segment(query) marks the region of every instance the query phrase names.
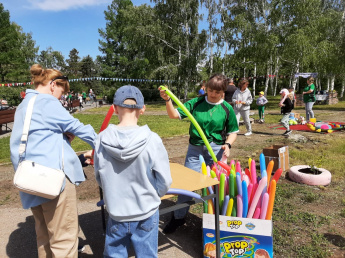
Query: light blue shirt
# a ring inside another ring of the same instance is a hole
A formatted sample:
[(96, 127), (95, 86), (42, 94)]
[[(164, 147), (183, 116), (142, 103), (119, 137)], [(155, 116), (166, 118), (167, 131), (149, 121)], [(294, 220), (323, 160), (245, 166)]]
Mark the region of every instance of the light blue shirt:
[[(16, 110), (12, 134), (10, 139), (11, 159), (14, 169), (17, 169), (19, 162), (19, 146), (21, 142), (21, 138), (28, 102), (34, 95), (38, 95), (35, 101), (33, 111), (26, 150), (24, 154), (24, 159), (34, 161), (41, 165), (58, 169), (62, 169), (62, 145), (64, 149), (64, 171), (66, 175), (73, 184), (78, 184), (86, 179), (85, 178), (79, 159), (72, 148), (66, 136), (62, 133), (69, 132), (73, 134), (89, 144), (94, 148), (94, 142), (97, 136), (93, 128), (89, 125), (84, 125), (77, 119), (70, 115), (68, 111), (62, 106), (58, 99), (51, 95), (47, 94), (40, 94), (38, 91), (27, 89), (25, 98)], [(26, 209), (37, 206), (50, 200), (30, 194), (20, 192), (20, 195), (23, 207)]]

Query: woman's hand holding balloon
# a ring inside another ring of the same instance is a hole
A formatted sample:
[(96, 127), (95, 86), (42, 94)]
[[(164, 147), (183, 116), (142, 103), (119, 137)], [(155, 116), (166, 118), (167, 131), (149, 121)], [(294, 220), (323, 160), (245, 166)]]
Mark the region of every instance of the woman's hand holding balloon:
[[(161, 98), (162, 98), (166, 101), (168, 101), (170, 98), (166, 92), (165, 90), (161, 90), (161, 87), (157, 88), (159, 89)], [(166, 88), (168, 87), (166, 86), (165, 86)]]

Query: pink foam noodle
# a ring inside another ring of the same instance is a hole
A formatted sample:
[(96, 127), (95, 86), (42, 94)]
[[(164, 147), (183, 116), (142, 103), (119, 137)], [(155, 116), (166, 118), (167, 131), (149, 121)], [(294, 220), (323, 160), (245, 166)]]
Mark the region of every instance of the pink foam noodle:
[(262, 192), (267, 183), (267, 177), (265, 177), (260, 180), (260, 181), (257, 189), (254, 195), (250, 208), (248, 212), (247, 218), (252, 218), (256, 207), (257, 205)]
[(269, 199), (269, 195), (267, 192), (263, 194), (262, 204), (261, 206), (261, 210), (260, 219), (266, 219), (267, 208), (268, 206)]
[(248, 207), (250, 207), (251, 201), (252, 200), (251, 196), (252, 196), (253, 185), (254, 184), (250, 183), (247, 188), (248, 194)]
[(255, 210), (255, 212), (253, 216), (254, 219), (259, 219), (260, 214), (261, 212), (261, 210), (258, 206)]

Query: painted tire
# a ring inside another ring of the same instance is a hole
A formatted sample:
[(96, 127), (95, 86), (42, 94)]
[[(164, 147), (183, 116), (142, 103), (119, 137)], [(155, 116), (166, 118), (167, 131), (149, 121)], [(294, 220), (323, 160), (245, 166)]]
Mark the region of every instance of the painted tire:
[(310, 168), (310, 166), (304, 165), (297, 165), (299, 166), (294, 166), (289, 169), (288, 171), (288, 175), (291, 180), (296, 182), (299, 183), (310, 185), (320, 185), (325, 186), (330, 184), (331, 182), (331, 174), (329, 171), (322, 168), (318, 168), (318, 170), (322, 173), (317, 175), (316, 175), (304, 173), (300, 172), (301, 169), (305, 169)]

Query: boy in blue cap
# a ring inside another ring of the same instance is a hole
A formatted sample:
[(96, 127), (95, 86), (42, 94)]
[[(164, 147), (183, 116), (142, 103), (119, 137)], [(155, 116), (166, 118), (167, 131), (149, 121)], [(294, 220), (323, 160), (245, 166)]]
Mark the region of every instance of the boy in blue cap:
[(141, 126), (137, 124), (139, 116), (145, 112), (144, 98), (139, 89), (133, 86), (127, 85), (116, 90), (113, 101), (115, 112), (119, 119), (119, 125), (109, 125), (107, 129), (100, 133), (96, 141), (94, 159), (96, 180), (103, 190), (105, 203), (109, 216), (106, 233), (104, 257), (128, 257), (128, 250), (132, 242), (137, 257), (157, 257), (158, 249), (158, 236), (159, 214), (158, 209), (161, 202), (160, 197), (164, 196), (172, 183), (168, 155), (160, 137), (149, 129), (147, 125)]

